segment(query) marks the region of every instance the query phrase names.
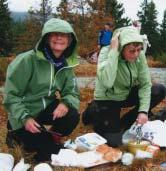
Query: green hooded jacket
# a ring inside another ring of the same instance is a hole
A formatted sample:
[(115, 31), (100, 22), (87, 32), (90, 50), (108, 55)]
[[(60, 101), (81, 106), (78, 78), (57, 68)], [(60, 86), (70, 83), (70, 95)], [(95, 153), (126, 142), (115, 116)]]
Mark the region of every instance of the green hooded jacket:
[(151, 80), (149, 70), (144, 52), (142, 50), (135, 62), (128, 62), (121, 58), (121, 52), (124, 46), (130, 43), (134, 42), (138, 42), (143, 43), (142, 36), (138, 33), (137, 29), (130, 27), (124, 27), (114, 32), (120, 32), (119, 41), (119, 50), (112, 49), (108, 46), (102, 48), (99, 55), (97, 71), (96, 84), (95, 90), (94, 94), (95, 100), (110, 100), (121, 101), (126, 100), (132, 87), (137, 86), (139, 87), (138, 95), (140, 104), (138, 112), (148, 112), (150, 103), (151, 89)]
[[(36, 118), (40, 112), (44, 110), (47, 106), (57, 98), (55, 94), (60, 94), (60, 101), (70, 107), (77, 109), (79, 108), (79, 93), (77, 85), (76, 78), (73, 71), (74, 66), (78, 65), (77, 54), (76, 50), (77, 48), (77, 39), (75, 34), (72, 28), (69, 23), (63, 20), (52, 18), (46, 22), (43, 28), (41, 38), (37, 44), (35, 50), (31, 50), (27, 52), (20, 54), (8, 67), (6, 80), (4, 94), (4, 105), (7, 111), (9, 116), (9, 120), (13, 130), (21, 128), (29, 117)], [(72, 41), (69, 47), (70, 51), (71, 51), (69, 57), (66, 58), (66, 65), (62, 68), (56, 72), (53, 64), (48, 61), (44, 56), (42, 50), (45, 39), (45, 35), (52, 32), (71, 33), (72, 37)]]

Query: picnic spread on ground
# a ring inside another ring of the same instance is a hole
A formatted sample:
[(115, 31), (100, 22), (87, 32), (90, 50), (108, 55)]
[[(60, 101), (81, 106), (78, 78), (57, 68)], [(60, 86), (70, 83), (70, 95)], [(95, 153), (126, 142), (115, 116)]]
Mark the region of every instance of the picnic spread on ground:
[[(124, 133), (122, 138), (123, 144), (127, 147), (127, 151), (123, 151), (118, 148), (113, 148), (107, 145), (107, 140), (102, 137), (96, 133), (92, 132), (93, 133), (87, 133), (78, 137), (74, 140), (70, 139), (64, 142), (65, 149), (61, 149), (58, 154), (51, 154), (51, 160), (50, 165), (47, 163), (40, 163), (34, 167), (34, 171), (40, 171), (44, 168), (45, 171), (51, 171), (54, 167), (58, 166), (75, 167), (88, 168), (112, 162), (112, 163), (121, 162), (122, 164), (127, 166), (132, 164), (135, 159), (140, 159), (153, 158), (159, 151), (161, 147), (166, 147), (166, 139), (164, 135), (166, 131), (166, 123), (159, 120), (149, 121), (143, 125), (139, 125), (134, 123), (129, 130)], [(31, 165), (25, 163), (23, 157), (14, 167), (14, 157), (10, 154), (0, 153), (0, 167), (2, 171), (25, 171), (29, 169)], [(161, 168), (165, 168), (164, 160), (161, 164)]]

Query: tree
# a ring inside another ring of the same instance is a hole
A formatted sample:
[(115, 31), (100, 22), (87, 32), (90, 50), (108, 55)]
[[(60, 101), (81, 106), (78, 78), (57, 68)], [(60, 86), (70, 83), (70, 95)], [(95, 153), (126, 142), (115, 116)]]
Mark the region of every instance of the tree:
[(29, 14), (28, 19), (24, 21), (25, 26), (24, 28), (24, 32), (21, 32), (15, 39), (15, 52), (18, 53), (29, 50), (30, 49), (34, 48), (41, 35), (41, 31), (44, 24), (47, 20), (52, 14), (52, 8), (51, 1), (49, 0), (41, 0), (40, 7), (40, 9), (34, 9), (32, 6), (28, 12)]
[[(90, 47), (94, 48), (91, 45), (91, 41), (89, 35), (89, 31), (91, 31), (91, 35), (94, 35), (92, 30), (91, 30), (90, 21), (87, 15), (87, 10), (85, 14), (85, 9), (87, 5), (87, 0), (80, 0), (82, 1), (77, 0), (71, 1), (73, 0), (61, 0), (61, 2), (57, 8), (57, 13), (59, 17), (65, 20), (66, 20), (72, 24), (77, 35), (79, 40), (79, 44), (81, 48), (80, 47), (79, 52), (82, 56), (83, 55), (89, 50)], [(87, 51), (87, 46), (88, 46), (88, 50)], [(88, 41), (88, 43), (87, 45), (87, 41)]]
[(13, 43), (12, 36), (12, 29), (11, 24), (12, 20), (10, 16), (10, 12), (8, 8), (8, 5), (7, 0), (0, 0), (0, 20), (1, 18), (0, 25), (0, 56), (6, 56), (10, 54), (12, 50), (12, 41)]
[[(80, 0), (61, 0), (61, 1), (58, 7), (57, 8), (57, 14), (54, 15), (57, 16), (58, 16), (63, 19), (69, 21), (67, 22), (73, 23), (75, 19), (73, 18), (77, 18), (77, 15), (81, 16), (81, 12), (83, 16), (84, 14), (84, 9), (83, 0), (79, 1)], [(82, 10), (80, 13), (80, 9)]]
[(37, 20), (34, 18), (29, 18), (31, 19), (27, 19), (24, 23), (25, 24), (25, 28), (24, 32), (20, 33), (15, 39), (15, 50), (14, 48), (15, 53), (18, 53), (26, 51), (31, 49), (34, 48), (41, 35), (41, 23)]
[(151, 46), (149, 49), (148, 53), (151, 55), (155, 55), (160, 51), (159, 38), (159, 32), (158, 27), (159, 23), (157, 21), (157, 12), (156, 7), (153, 1), (152, 1), (148, 3), (147, 0), (145, 0), (141, 5), (142, 10), (137, 12), (139, 13), (136, 15), (138, 16), (140, 21), (142, 25), (142, 28), (141, 33), (143, 34), (147, 34), (149, 42), (150, 42)]
[[(25, 33), (26, 29), (26, 23), (25, 25), (26, 21), (22, 20), (24, 21), (19, 20), (17, 21), (13, 21), (12, 24), (13, 40), (13, 53), (16, 53), (15, 49), (16, 51), (17, 48), (17, 44), (18, 46), (17, 40), (19, 36)], [(21, 45), (21, 42), (20, 43)]]
[(42, 25), (42, 27), (47, 20), (48, 20), (49, 16), (53, 15), (52, 14), (52, 4), (51, 0), (41, 0), (40, 7), (40, 9), (39, 10), (35, 9), (32, 7), (31, 7), (29, 11), (28, 11), (30, 15), (33, 19), (34, 16), (38, 21), (40, 21)]
[(115, 28), (117, 28), (129, 25), (130, 21), (131, 20), (127, 17), (123, 17), (124, 12), (125, 14), (125, 8), (124, 10), (123, 5), (122, 3), (118, 3), (117, 0), (105, 0), (105, 15), (108, 16), (106, 15), (111, 15), (114, 21)]
[[(99, 30), (101, 30), (104, 26), (106, 22), (111, 22), (115, 23), (117, 27), (123, 26), (128, 24), (129, 20), (128, 18), (123, 18), (122, 16), (124, 12), (124, 10), (122, 6), (122, 4), (118, 4), (116, 0), (109, 0), (111, 1), (103, 0), (61, 0), (61, 2), (58, 7), (57, 10), (60, 17), (68, 21), (73, 24), (75, 30), (79, 39), (79, 43), (80, 47), (79, 52), (81, 56), (85, 56), (90, 52), (96, 49), (97, 49), (97, 39)], [(106, 6), (110, 5), (110, 7), (109, 8)], [(114, 12), (113, 16), (112, 12)]]
[(160, 46), (162, 51), (165, 52), (166, 52), (166, 44), (165, 46), (166, 38), (166, 11), (165, 9), (164, 14), (161, 26), (160, 33)]

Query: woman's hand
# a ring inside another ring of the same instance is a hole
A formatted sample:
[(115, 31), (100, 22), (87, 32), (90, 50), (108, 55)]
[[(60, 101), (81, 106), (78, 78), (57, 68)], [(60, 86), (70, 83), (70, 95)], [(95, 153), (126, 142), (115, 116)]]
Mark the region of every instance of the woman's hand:
[(28, 118), (25, 123), (25, 130), (26, 130), (32, 133), (40, 133), (40, 130), (37, 128), (41, 126), (32, 118)]
[(69, 109), (68, 108), (65, 104), (61, 103), (56, 107), (56, 108), (53, 113), (53, 120), (57, 119), (55, 118), (60, 118), (66, 115)]
[(137, 124), (145, 124), (148, 120), (148, 116), (147, 115), (143, 113), (139, 113), (137, 118), (136, 121)]
[(114, 35), (111, 41), (111, 46), (110, 44), (111, 49), (113, 49), (118, 50), (119, 46), (119, 38), (120, 32), (117, 32), (115, 35), (115, 37)]

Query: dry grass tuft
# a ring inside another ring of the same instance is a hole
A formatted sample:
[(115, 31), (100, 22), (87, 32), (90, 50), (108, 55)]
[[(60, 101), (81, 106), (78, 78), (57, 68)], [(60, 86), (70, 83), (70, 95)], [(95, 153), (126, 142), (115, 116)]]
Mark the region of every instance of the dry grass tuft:
[(91, 76), (95, 76), (96, 75), (96, 71), (97, 67), (96, 64), (92, 64), (88, 63), (89, 64), (77, 65), (79, 66), (75, 67), (75, 70), (76, 76), (81, 76), (86, 77), (89, 76), (87, 77)]
[(166, 67), (166, 64), (162, 63), (161, 61), (155, 60), (151, 57), (149, 57), (147, 58), (148, 66), (151, 67), (159, 67), (163, 68)]

